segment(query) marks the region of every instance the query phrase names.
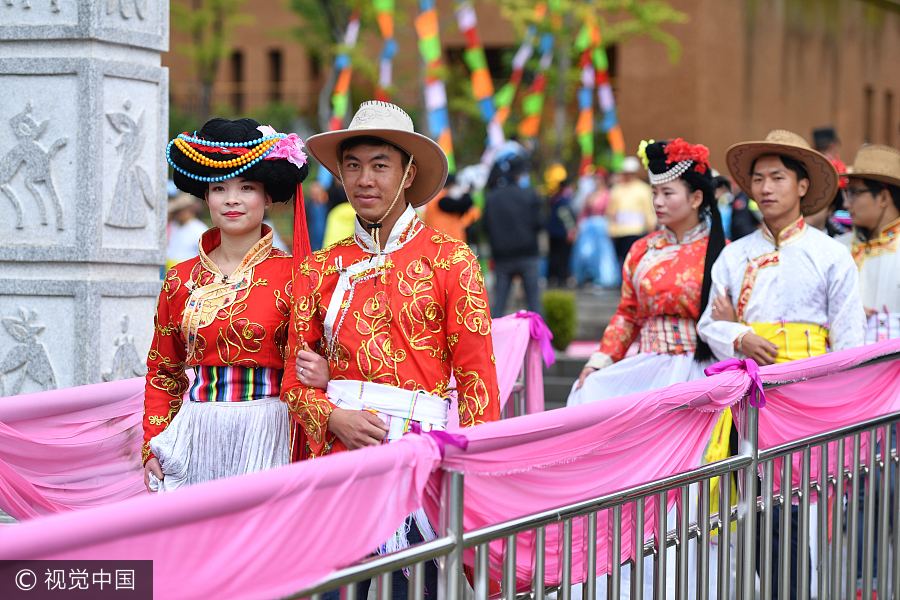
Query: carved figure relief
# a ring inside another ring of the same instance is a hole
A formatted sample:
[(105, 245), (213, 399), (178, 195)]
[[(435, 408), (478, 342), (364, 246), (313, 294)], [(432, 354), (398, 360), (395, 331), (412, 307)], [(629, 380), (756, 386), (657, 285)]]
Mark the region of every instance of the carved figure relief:
[(122, 335), (116, 338), (114, 342), (116, 349), (113, 359), (111, 371), (104, 372), (102, 376), (103, 381), (111, 381), (135, 377), (142, 377), (147, 373), (146, 366), (135, 346), (133, 336), (128, 334), (129, 319), (127, 315), (124, 315), (121, 322)]
[(57, 385), (55, 375), (45, 347), (37, 338), (44, 330), (44, 326), (37, 323), (37, 312), (19, 308), (19, 316), (2, 317), (2, 322), (9, 335), (18, 343), (8, 350), (0, 362), (0, 396), (19, 394), (27, 378), (40, 385), (41, 390), (55, 389)]
[(122, 18), (127, 20), (135, 16), (141, 20), (145, 20), (148, 4), (148, 0), (107, 0), (106, 12), (108, 15), (118, 11)]
[[(147, 173), (138, 163), (144, 143), (143, 129), (144, 125), (144, 113), (135, 121), (127, 112), (113, 112), (106, 115), (111, 125), (121, 137), (115, 149), (121, 157), (121, 163), (115, 187), (113, 199), (105, 222), (108, 226), (130, 229), (144, 228), (147, 224), (147, 207), (154, 209), (154, 189)], [(131, 110), (131, 103), (127, 100), (124, 105), (125, 111)]]
[(37, 142), (45, 134), (49, 121), (37, 122), (32, 115), (32, 104), (28, 102), (23, 112), (16, 115), (9, 122), (18, 141), (16, 145), (0, 159), (0, 190), (11, 202), (16, 214), (16, 229), (24, 229), (22, 205), (12, 187), (12, 182), (18, 171), (22, 168), (26, 187), (33, 197), (38, 207), (42, 224), (47, 225), (47, 213), (44, 198), (37, 184), (42, 184), (55, 212), (57, 230), (64, 230), (62, 207), (52, 179), (51, 161), (57, 152), (67, 144), (68, 140), (65, 136), (54, 141), (47, 151)]
[[(59, 0), (50, 0), (50, 4), (51, 12), (57, 13), (60, 12), (59, 4)], [(31, 0), (19, 0), (20, 7), (23, 9), (31, 9)], [(16, 4), (16, 0), (4, 0), (6, 6), (11, 7)]]

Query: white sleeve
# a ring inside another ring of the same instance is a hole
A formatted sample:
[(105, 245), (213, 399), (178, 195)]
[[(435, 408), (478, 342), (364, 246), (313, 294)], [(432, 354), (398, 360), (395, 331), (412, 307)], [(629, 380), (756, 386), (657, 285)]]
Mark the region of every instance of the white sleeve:
[(866, 317), (859, 290), (859, 277), (857, 267), (849, 252), (843, 252), (830, 268), (828, 283), (828, 296), (827, 307), (831, 350), (841, 350), (861, 346), (865, 343)]
[(704, 309), (698, 324), (698, 336), (709, 345), (714, 355), (721, 360), (741, 356), (734, 348), (734, 343), (737, 338), (744, 333), (753, 330), (748, 326), (742, 323), (727, 321), (717, 321), (712, 318), (712, 306), (716, 295), (724, 295), (727, 288), (729, 293), (730, 300), (734, 305), (736, 291), (728, 289), (727, 280), (729, 267), (724, 256), (720, 255), (711, 269), (712, 283), (708, 304)]

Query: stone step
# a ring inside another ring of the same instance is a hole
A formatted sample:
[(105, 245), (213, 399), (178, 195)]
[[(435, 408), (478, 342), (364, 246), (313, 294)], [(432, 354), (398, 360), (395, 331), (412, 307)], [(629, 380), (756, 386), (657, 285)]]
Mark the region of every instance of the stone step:
[(550, 376), (545, 376), (544, 381), (544, 396), (545, 410), (549, 410), (564, 407), (575, 378), (568, 377)]
[(544, 371), (544, 377), (558, 377), (567, 378), (570, 380), (577, 378), (584, 366), (586, 359), (579, 357), (571, 357), (557, 353), (555, 363), (549, 367), (546, 367)]

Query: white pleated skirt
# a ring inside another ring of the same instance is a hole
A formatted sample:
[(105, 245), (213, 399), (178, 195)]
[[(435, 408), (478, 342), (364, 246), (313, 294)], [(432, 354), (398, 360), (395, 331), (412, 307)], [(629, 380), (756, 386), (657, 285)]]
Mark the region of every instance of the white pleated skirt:
[(576, 390), (574, 384), (567, 401), (567, 406), (573, 406), (661, 388), (674, 384), (704, 378), (703, 370), (713, 362), (701, 363), (694, 362), (692, 353), (675, 355), (671, 354), (639, 353), (589, 375), (581, 389)]
[(201, 402), (185, 401), (170, 425), (150, 441), (151, 452), (158, 458), (165, 477), (161, 482), (151, 474), (151, 489), (158, 491), (170, 491), (183, 486), (270, 469), (288, 464), (290, 420), (287, 405), (277, 397), (241, 402)]
[[(675, 355), (654, 353), (639, 353), (589, 375), (581, 389), (576, 390), (574, 384), (567, 401), (567, 407), (663, 388), (673, 384), (704, 378), (703, 371), (712, 361), (700, 364), (694, 361), (692, 353)], [(666, 552), (667, 572), (666, 587), (670, 597), (674, 597), (675, 587), (675, 553), (673, 548)], [(644, 598), (651, 598), (653, 587), (653, 558), (646, 558), (644, 562)], [(621, 598), (629, 598), (631, 570), (629, 564), (622, 567), (622, 578), (620, 586)], [(597, 578), (598, 599), (607, 599), (607, 577)], [(692, 543), (689, 554), (689, 567), (696, 573), (696, 547)], [(696, 521), (696, 489), (692, 486), (691, 518)], [(582, 600), (581, 585), (572, 588), (572, 600)], [(676, 523), (674, 508), (668, 515), (668, 529), (674, 528)], [(696, 583), (691, 590), (691, 598), (696, 587)]]

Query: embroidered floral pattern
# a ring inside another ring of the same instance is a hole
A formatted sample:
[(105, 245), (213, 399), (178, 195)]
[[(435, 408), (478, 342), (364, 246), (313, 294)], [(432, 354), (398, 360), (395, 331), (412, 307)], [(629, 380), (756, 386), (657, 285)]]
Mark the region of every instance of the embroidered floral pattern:
[(201, 240), (201, 255), (177, 265), (167, 273), (160, 295), (154, 323), (154, 334), (147, 360), (148, 368), (145, 396), (143, 461), (150, 457), (149, 440), (168, 426), (180, 408), (189, 382), (185, 369), (197, 366), (227, 366), (283, 368), (292, 289), (291, 278), (291, 262), (288, 255), (271, 247), (271, 232), (266, 230), (262, 239), (250, 250), (234, 273), (228, 276), (229, 283), (222, 283), (223, 275), (207, 255), (220, 243), (218, 231), (214, 229), (205, 233)]
[(890, 253), (896, 253), (900, 247), (900, 220), (896, 220), (883, 229), (878, 236), (866, 241), (862, 241), (858, 240), (854, 241), (851, 247), (851, 252), (855, 262), (860, 268), (868, 258)]
[(706, 248), (708, 243), (708, 228), (702, 223), (685, 234), (683, 241), (679, 244), (673, 234), (665, 229), (654, 232), (635, 242), (627, 255), (623, 269), (623, 281), (620, 303), (603, 336), (599, 350), (616, 362), (623, 358), (649, 318), (658, 316), (679, 317), (695, 322), (699, 317)]
[[(425, 226), (414, 214), (406, 214), (399, 236), (392, 234), (382, 255), (373, 252), (372, 240), (358, 231), (350, 244), (339, 243), (314, 254), (304, 265), (295, 283), (292, 320), (289, 330), (288, 357), (295, 356), (301, 340), (312, 346), (324, 336), (326, 315), (343, 270), (353, 270), (350, 289), (343, 293), (333, 328), (334, 342), (328, 356), (331, 378), (373, 381), (446, 397), (450, 392), (451, 364), (455, 373), (461, 426), (499, 419), (499, 394), (493, 362), (487, 295), (477, 259), (465, 245)], [(327, 421), (333, 409), (324, 392), (301, 385), (292, 369), (286, 369), (282, 394), (305, 435), (304, 456), (311, 457), (345, 449), (342, 443), (327, 431)]]

